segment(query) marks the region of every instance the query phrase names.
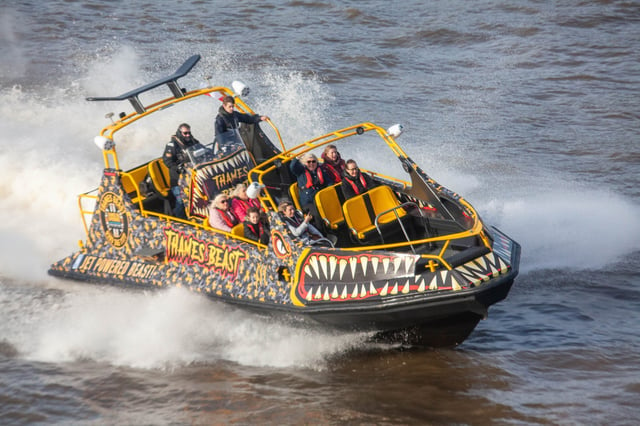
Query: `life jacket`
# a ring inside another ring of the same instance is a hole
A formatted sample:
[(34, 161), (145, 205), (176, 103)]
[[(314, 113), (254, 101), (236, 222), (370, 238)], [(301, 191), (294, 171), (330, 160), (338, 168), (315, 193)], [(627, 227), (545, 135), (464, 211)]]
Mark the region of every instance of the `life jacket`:
[(234, 214), (230, 211), (229, 210), (225, 211), (217, 207), (216, 208), (220, 214), (226, 224), (231, 228), (233, 228), (237, 223), (237, 219), (236, 219)]
[[(308, 189), (314, 187), (313, 178), (310, 171), (306, 168), (305, 167), (306, 180), (307, 180), (306, 184), (306, 188)], [(318, 181), (321, 186), (323, 186), (325, 182), (325, 180), (323, 174), (322, 169), (319, 164), (316, 170), (316, 176), (318, 177)]]
[[(356, 182), (348, 177), (345, 180), (351, 185), (356, 195), (360, 195), (361, 191), (360, 190), (356, 184)], [(367, 190), (367, 185), (364, 177), (362, 173), (358, 173), (358, 175), (360, 182), (362, 186), (365, 191)]]
[(334, 182), (337, 183), (341, 182), (342, 178), (342, 173), (345, 167), (345, 161), (341, 157), (338, 152), (338, 158), (335, 162), (330, 159), (324, 153), (320, 156), (323, 159), (326, 170), (332, 174)]
[[(249, 227), (254, 234), (258, 237), (258, 239), (263, 235), (264, 231), (264, 230), (263, 226), (261, 222), (259, 222), (256, 224), (250, 223), (252, 222), (245, 221), (243, 226)], [(256, 225), (258, 229), (256, 231)]]

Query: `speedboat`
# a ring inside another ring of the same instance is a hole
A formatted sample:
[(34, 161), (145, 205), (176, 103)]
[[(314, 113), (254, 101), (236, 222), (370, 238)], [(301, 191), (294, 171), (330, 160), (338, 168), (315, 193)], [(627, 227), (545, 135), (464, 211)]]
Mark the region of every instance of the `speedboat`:
[[(216, 103), (219, 96), (234, 96), (239, 111), (254, 114), (243, 100), (247, 93), (245, 85), (235, 81), (231, 88), (215, 86), (186, 91), (177, 82), (198, 63), (199, 54), (188, 59), (175, 73), (117, 97), (87, 98), (92, 101), (129, 101), (134, 109), (103, 128), (95, 140), (102, 153), (105, 165), (98, 188), (78, 196), (86, 237), (76, 252), (52, 265), (48, 273), (61, 278), (139, 288), (182, 287), (212, 299), (285, 321), (299, 327), (317, 327), (334, 332), (369, 332), (372, 340), (414, 347), (446, 347), (461, 344), (487, 314), (488, 308), (506, 297), (519, 271), (520, 245), (496, 228), (486, 225), (472, 205), (460, 195), (439, 184), (405, 153), (396, 140), (402, 131), (400, 124), (386, 129), (366, 121), (311, 139), (287, 150), (276, 127), (268, 120), (280, 146), (273, 143), (259, 124), (241, 124), (236, 138), (192, 152), (179, 182), (186, 209), (186, 219), (172, 215), (167, 168), (159, 156), (126, 171), (120, 168), (116, 148), (122, 146), (115, 134), (133, 123), (163, 112), (167, 107), (207, 95)], [(376, 184), (374, 188), (346, 200), (339, 182), (315, 192), (315, 206), (323, 223), (315, 225), (331, 239), (329, 244), (315, 244), (294, 236), (277, 207), (285, 199), (299, 206), (297, 181), (290, 168), (292, 161), (308, 153), (319, 154), (327, 145), (335, 145), (344, 158), (353, 158)], [(262, 188), (258, 198), (271, 234), (267, 245), (244, 237), (241, 224), (227, 232), (212, 228), (207, 219), (207, 205), (218, 193), (228, 193), (236, 184), (256, 182)], [(142, 104), (139, 94), (167, 85), (173, 96), (148, 105)]]

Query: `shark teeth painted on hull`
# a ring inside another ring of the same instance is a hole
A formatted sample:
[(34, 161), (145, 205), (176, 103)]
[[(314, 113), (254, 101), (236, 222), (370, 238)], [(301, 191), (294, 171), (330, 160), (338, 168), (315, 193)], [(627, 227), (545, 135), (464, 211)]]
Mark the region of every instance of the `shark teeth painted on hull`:
[(215, 180), (217, 176), (225, 176), (228, 174), (235, 174), (239, 170), (244, 169), (248, 170), (253, 167), (253, 161), (246, 151), (242, 151), (227, 160), (212, 163), (204, 166), (199, 167), (197, 171), (193, 174), (195, 181), (192, 187), (193, 192), (192, 211), (195, 215), (206, 216), (207, 212), (206, 205), (206, 185), (207, 181)]
[(502, 274), (506, 274), (512, 268), (505, 262), (496, 253), (492, 252), (459, 266), (455, 269), (461, 276), (467, 280), (470, 286), (474, 287)]
[(495, 253), (489, 253), (457, 267), (453, 271), (441, 270), (432, 273), (426, 272), (421, 275), (415, 275), (416, 262), (419, 257), (410, 255), (392, 256), (359, 255), (349, 256), (338, 256), (327, 253), (309, 255), (302, 268), (301, 279), (303, 291), (299, 296), (307, 302), (324, 301), (344, 301), (361, 300), (369, 298), (401, 297), (415, 293), (423, 293), (429, 291), (447, 290), (458, 291), (479, 285), (495, 277), (508, 272), (511, 267)]

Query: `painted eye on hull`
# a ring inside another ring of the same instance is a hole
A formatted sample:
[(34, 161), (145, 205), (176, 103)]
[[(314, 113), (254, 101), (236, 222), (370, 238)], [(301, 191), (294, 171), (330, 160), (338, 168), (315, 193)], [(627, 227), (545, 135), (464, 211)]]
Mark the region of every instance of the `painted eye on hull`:
[(272, 233), (272, 245), (274, 250), (274, 254), (279, 258), (285, 258), (291, 256), (291, 250), (289, 244), (284, 240), (283, 236), (276, 232)]

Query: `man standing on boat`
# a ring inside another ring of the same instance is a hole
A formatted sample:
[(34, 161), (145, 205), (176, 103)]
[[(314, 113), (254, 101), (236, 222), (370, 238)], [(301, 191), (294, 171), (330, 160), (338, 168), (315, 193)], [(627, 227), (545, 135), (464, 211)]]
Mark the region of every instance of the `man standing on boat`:
[(235, 99), (231, 96), (224, 96), (223, 103), (218, 112), (215, 123), (215, 139), (219, 148), (223, 149), (228, 142), (234, 141), (241, 142), (242, 140), (239, 134), (239, 123), (255, 124), (269, 119), (267, 116), (255, 114), (257, 115), (244, 114), (235, 110)]
[(175, 198), (175, 204), (173, 210), (175, 216), (181, 218), (186, 218), (185, 208), (184, 203), (179, 185), (179, 179), (180, 175), (184, 170), (184, 164), (191, 161), (188, 154), (188, 149), (196, 147), (205, 147), (197, 140), (192, 136), (190, 124), (182, 123), (165, 148), (162, 159), (169, 170), (171, 191)]

